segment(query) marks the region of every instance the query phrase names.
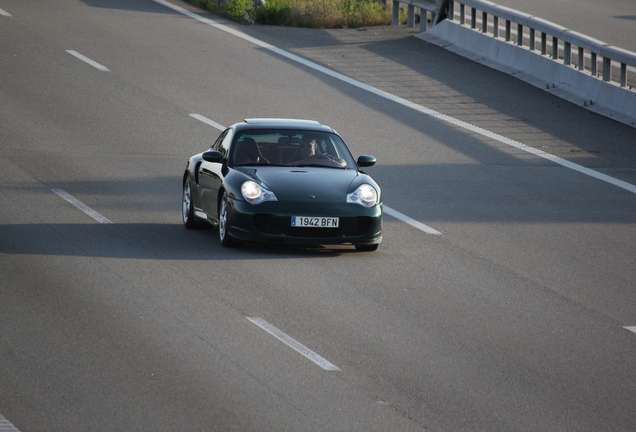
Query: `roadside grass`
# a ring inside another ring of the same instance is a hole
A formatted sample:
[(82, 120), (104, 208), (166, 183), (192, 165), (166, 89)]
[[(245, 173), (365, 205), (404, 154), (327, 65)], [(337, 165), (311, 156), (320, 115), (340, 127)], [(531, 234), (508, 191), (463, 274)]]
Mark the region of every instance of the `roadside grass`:
[[(253, 0), (185, 0), (192, 4), (237, 22), (245, 24), (252, 23), (264, 25), (273, 25), (322, 29), (333, 28), (356, 28), (361, 27), (387, 25), (391, 23), (391, 7), (373, 0), (263, 0), (258, 6), (254, 6)], [(404, 11), (401, 11), (400, 23), (405, 23), (406, 19)]]

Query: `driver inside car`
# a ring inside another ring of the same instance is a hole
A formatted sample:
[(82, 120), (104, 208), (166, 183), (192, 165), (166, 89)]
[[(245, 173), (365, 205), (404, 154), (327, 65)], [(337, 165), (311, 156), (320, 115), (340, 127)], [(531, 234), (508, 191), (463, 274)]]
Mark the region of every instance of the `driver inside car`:
[(334, 164), (338, 166), (346, 166), (346, 162), (342, 159), (336, 158), (330, 155), (322, 153), (318, 151), (318, 139), (316, 135), (306, 134), (301, 138), (299, 148), (300, 146), (300, 157), (293, 163), (300, 164), (324, 164), (331, 167)]

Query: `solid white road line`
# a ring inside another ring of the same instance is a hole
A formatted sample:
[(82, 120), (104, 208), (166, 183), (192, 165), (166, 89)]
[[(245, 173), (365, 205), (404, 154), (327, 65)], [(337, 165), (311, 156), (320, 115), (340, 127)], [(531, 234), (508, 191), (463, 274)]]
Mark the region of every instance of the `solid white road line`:
[(68, 193), (61, 189), (54, 188), (50, 190), (52, 191), (83, 212), (92, 218), (101, 223), (113, 223), (105, 217)]
[(551, 161), (562, 166), (611, 184), (636, 194), (636, 186), (574, 163), (484, 129), (420, 105), (358, 81), (325, 67), (283, 50), (231, 28), (208, 19), (163, 0), (152, 0), (182, 14), (192, 18), (278, 54), (281, 56), (359, 88), (437, 119), (451, 124), (455, 126), (497, 141), (504, 144), (521, 150)]
[(325, 370), (330, 371), (340, 371), (339, 368), (328, 361), (289, 336), (284, 333), (261, 318), (247, 317), (247, 319), (261, 328), (287, 345), (313, 362)]
[[(428, 226), (405, 215), (385, 205), (383, 208), (385, 213), (414, 227), (428, 234), (437, 235), (441, 235), (442, 233)], [(221, 131), (225, 130), (225, 127), (199, 114), (190, 114), (190, 116)]]
[(441, 235), (442, 233), (426, 225), (403, 214), (385, 205), (384, 208), (384, 213), (385, 213), (393, 217), (414, 227), (428, 234), (435, 235)]
[[(1, 9), (0, 10), (0, 15), (1, 15), (8, 17), (12, 17), (10, 16), (12, 15), (7, 12)], [(2, 430), (1, 428), (0, 431)]]
[(4, 417), (0, 414), (0, 432), (20, 432), (15, 426)]
[(98, 70), (105, 71), (109, 71), (109, 69), (102, 65), (77, 52), (72, 50), (66, 50), (66, 52), (81, 60), (98, 69)]
[(625, 329), (630, 331), (636, 333), (636, 326), (624, 326)]

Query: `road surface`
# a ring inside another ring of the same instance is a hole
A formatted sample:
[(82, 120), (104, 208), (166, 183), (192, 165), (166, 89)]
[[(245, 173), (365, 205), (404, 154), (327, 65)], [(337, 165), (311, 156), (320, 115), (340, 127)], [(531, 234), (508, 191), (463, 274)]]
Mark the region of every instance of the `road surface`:
[[(179, 11), (152, 0), (4, 0), (0, 8), (0, 264), (0, 426), (21, 431), (562, 431), (634, 430), (636, 426), (636, 265), (636, 131), (414, 38), (412, 29), (397, 27), (324, 31), (235, 25), (178, 2)], [(254, 245), (223, 250), (212, 231), (187, 231), (180, 223), (181, 176), (188, 156), (208, 148), (223, 127), (248, 117), (314, 118), (339, 130), (355, 155), (372, 154), (380, 161), (368, 171), (382, 186), (385, 203), (384, 240), (376, 253), (356, 253), (352, 247), (303, 249)]]

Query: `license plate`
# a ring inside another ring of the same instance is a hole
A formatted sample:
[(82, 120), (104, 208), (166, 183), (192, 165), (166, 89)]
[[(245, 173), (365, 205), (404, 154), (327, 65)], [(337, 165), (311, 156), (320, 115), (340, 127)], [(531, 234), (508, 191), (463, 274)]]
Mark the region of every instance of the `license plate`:
[(339, 227), (339, 217), (314, 217), (296, 216), (292, 216), (291, 221), (291, 227), (304, 227), (327, 228), (335, 228)]

